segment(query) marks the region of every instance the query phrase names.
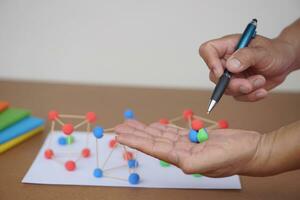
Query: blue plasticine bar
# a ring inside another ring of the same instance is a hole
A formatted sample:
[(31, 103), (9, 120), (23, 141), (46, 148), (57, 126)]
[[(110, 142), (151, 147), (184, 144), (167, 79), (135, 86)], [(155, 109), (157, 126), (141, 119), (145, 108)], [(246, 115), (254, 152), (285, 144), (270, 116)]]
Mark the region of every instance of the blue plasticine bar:
[(0, 132), (0, 144), (2, 144), (8, 141), (26, 133), (30, 131), (43, 125), (44, 124), (44, 120), (42, 119), (30, 116), (5, 129), (1, 131)]

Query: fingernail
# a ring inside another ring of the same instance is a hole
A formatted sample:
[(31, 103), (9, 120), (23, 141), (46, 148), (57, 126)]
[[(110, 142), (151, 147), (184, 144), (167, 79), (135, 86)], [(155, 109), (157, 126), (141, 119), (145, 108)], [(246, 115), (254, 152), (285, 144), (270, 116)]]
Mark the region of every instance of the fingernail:
[(260, 98), (265, 96), (265, 92), (260, 91), (255, 94), (256, 96), (256, 97)]
[(262, 79), (256, 79), (253, 84), (255, 85), (253, 86), (257, 88), (262, 86), (264, 82)]
[(241, 93), (245, 93), (245, 94), (249, 92), (249, 89), (243, 86), (239, 86), (241, 87), (239, 89)]
[(228, 61), (228, 65), (232, 67), (233, 68), (237, 68), (235, 69), (240, 68), (241, 64), (239, 60), (234, 58), (233, 58)]

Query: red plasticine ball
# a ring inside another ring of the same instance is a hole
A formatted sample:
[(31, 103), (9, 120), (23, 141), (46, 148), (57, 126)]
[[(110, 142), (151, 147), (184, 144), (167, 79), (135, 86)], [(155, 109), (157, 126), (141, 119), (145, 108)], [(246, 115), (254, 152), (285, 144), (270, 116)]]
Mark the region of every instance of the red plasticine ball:
[(159, 123), (165, 125), (169, 124), (169, 120), (165, 118), (163, 118), (159, 120)]
[(54, 155), (53, 150), (51, 149), (47, 149), (44, 153), (45, 158), (49, 159), (53, 159), (52, 158)]
[(57, 111), (50, 111), (48, 114), (48, 119), (52, 121), (53, 121), (57, 119), (59, 114), (58, 113)]
[(86, 158), (90, 156), (90, 149), (88, 148), (84, 148), (81, 153), (84, 158)]
[(228, 128), (228, 122), (225, 120), (219, 120), (218, 123), (218, 127), (221, 128), (225, 129)]
[(111, 139), (109, 142), (109, 147), (113, 149), (114, 148), (117, 146), (117, 141), (115, 139)]
[(67, 161), (65, 164), (65, 166), (66, 170), (70, 171), (74, 171), (76, 168), (76, 163), (74, 161), (70, 160), (71, 161)]
[(88, 112), (86, 115), (86, 120), (90, 122), (91, 123), (95, 122), (96, 120), (96, 114), (93, 112)]
[(65, 124), (64, 126), (63, 124), (62, 130), (64, 134), (69, 135), (73, 133), (74, 129), (72, 124)]
[(193, 116), (193, 111), (190, 109), (185, 109), (183, 113), (184, 120), (185, 118), (187, 120)]
[(204, 123), (200, 120), (196, 119), (194, 120), (193, 120), (191, 124), (192, 128), (192, 129), (197, 131), (204, 127)]
[(128, 152), (124, 152), (123, 155), (123, 159), (129, 161), (127, 160), (132, 160), (133, 159), (133, 155), (132, 152), (126, 151)]

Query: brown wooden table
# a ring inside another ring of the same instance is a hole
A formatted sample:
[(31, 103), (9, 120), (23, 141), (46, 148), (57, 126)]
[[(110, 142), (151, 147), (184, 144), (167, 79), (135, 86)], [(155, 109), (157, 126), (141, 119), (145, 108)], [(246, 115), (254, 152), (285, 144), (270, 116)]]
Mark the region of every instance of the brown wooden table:
[[(210, 91), (140, 88), (102, 86), (55, 84), (23, 82), (0, 81), (0, 100), (6, 100), (16, 107), (21, 107), (30, 109), (34, 115), (45, 118), (49, 109), (56, 109), (63, 113), (81, 114), (90, 111), (96, 112), (99, 117), (97, 122), (108, 126), (112, 126), (121, 121), (124, 108), (132, 108), (140, 120), (151, 123), (162, 117), (173, 117), (179, 115), (183, 109), (188, 107), (201, 114), (205, 114)], [(50, 128), (47, 124), (45, 132), (0, 155), (0, 199), (4, 200), (31, 199), (29, 200), (66, 199), (76, 200), (83, 199), (158, 199), (203, 199), (207, 200), (214, 199), (300, 199), (300, 170), (286, 173), (276, 176), (260, 178), (246, 177), (241, 177), (243, 190), (191, 190), (124, 188), (108, 187), (64, 186), (22, 184), (21, 181), (37, 154)], [(221, 102), (210, 117), (217, 120), (223, 118), (227, 118), (232, 128), (239, 128), (255, 130), (262, 132), (267, 132), (294, 121), (300, 119), (300, 93), (275, 93), (259, 103), (243, 103), (234, 101), (231, 97), (224, 97)]]

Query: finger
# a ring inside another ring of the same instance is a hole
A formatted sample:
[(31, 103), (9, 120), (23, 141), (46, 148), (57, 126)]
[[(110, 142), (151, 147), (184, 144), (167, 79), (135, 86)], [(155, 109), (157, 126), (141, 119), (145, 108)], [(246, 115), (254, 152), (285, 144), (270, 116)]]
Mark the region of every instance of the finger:
[(255, 67), (257, 63), (261, 61), (267, 54), (265, 49), (261, 48), (255, 48), (248, 47), (240, 49), (239, 49), (233, 53), (226, 63), (226, 67), (230, 72), (234, 73), (238, 73), (243, 71), (250, 67), (250, 66)]
[(137, 129), (141, 131), (144, 131), (153, 136), (162, 136), (162, 131), (159, 130), (155, 128), (149, 127), (151, 126), (146, 126), (146, 125), (138, 121), (134, 120), (128, 120), (130, 121), (126, 122), (127, 125), (135, 129)]
[(173, 153), (171, 154), (173, 147), (173, 145), (167, 142), (156, 140), (156, 141), (152, 139), (136, 136), (135, 136), (128, 134), (122, 134), (117, 137), (117, 141), (122, 144), (138, 150), (144, 153), (162, 160), (164, 160), (168, 162), (176, 164), (178, 160), (177, 156)]
[(149, 127), (155, 128), (161, 131), (162, 131), (162, 137), (164, 134), (164, 132), (173, 133), (174, 133), (174, 134), (175, 139), (177, 135), (184, 136), (182, 135), (186, 135), (188, 134), (188, 130), (184, 129), (174, 128), (176, 127), (169, 127), (171, 126), (161, 124), (157, 122), (154, 123), (149, 125)]
[(253, 90), (250, 92), (254, 92), (253, 91), (258, 89), (264, 87), (266, 83), (266, 80), (264, 76), (262, 75), (254, 75), (252, 76), (251, 76), (247, 78), (250, 82), (252, 86)]
[(210, 81), (216, 84), (217, 84), (218, 79), (215, 74), (214, 72), (210, 71), (209, 73), (209, 77)]
[(231, 35), (218, 39), (209, 41), (201, 45), (199, 49), (199, 53), (209, 68), (211, 70), (212, 70), (216, 77), (220, 77), (223, 73), (224, 68), (221, 61), (221, 58), (227, 54), (229, 54), (233, 53), (236, 44), (240, 36), (236, 35)]
[(143, 123), (133, 119), (129, 119), (125, 121), (124, 124), (125, 124), (140, 130), (144, 130), (147, 126)]
[(253, 87), (251, 83), (248, 79), (242, 78), (240, 78), (232, 77), (229, 83), (228, 88), (227, 88), (229, 93), (233, 96), (237, 96), (239, 95), (246, 94), (250, 93), (253, 89)]
[(237, 100), (242, 101), (252, 102), (260, 100), (267, 97), (268, 91), (263, 88), (259, 88), (261, 89), (258, 89), (254, 91), (249, 94), (245, 95), (237, 96), (233, 97)]
[(118, 126), (115, 129), (115, 131), (117, 135), (124, 134), (129, 134), (133, 135), (138, 136), (149, 138), (150, 138), (154, 137), (148, 134), (144, 131), (139, 130), (135, 128), (129, 126), (125, 124), (123, 124)]

